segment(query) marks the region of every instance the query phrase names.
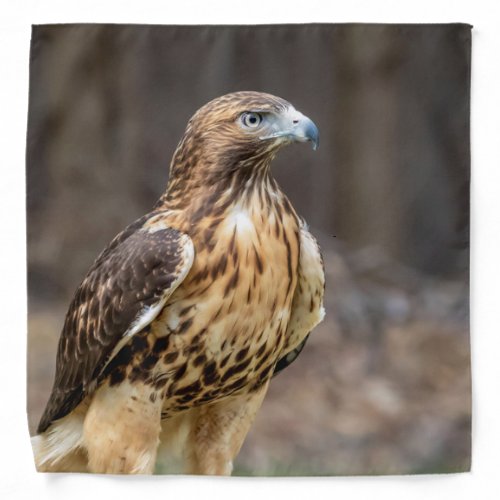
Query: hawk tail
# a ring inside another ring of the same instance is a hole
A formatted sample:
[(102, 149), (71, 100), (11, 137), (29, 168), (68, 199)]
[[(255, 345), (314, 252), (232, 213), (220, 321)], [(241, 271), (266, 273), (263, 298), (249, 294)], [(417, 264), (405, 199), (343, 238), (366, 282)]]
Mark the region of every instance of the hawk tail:
[(83, 446), (83, 424), (84, 416), (75, 412), (55, 422), (44, 432), (36, 435), (31, 438), (31, 442), (37, 471), (42, 472), (87, 472), (86, 464), (87, 462)]

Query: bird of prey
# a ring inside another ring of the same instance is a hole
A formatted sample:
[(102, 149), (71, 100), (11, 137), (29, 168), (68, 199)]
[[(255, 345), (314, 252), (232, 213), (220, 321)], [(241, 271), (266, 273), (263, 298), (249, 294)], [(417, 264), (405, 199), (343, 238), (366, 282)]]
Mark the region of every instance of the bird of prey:
[(168, 472), (227, 475), (232, 472), (232, 464), (262, 402), (272, 376), (295, 359), (313, 328), (323, 319), (324, 268), (318, 244), (270, 173), (270, 165), (277, 152), (288, 143), (311, 141), (315, 149), (319, 139), (317, 126), (288, 102), (269, 94), (246, 91), (220, 96), (199, 109), (190, 120), (171, 162), (168, 187), (150, 213), (137, 220), (116, 236), (95, 261), (72, 298), (58, 344), (55, 383), (32, 444), (38, 471), (85, 471), (97, 473), (154, 473), (156, 463), (168, 464)]

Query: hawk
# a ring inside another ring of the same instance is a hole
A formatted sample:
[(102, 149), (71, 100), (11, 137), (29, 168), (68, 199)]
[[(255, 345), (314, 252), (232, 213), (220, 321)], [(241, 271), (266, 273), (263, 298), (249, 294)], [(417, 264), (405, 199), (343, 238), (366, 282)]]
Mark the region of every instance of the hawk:
[(230, 474), (234, 460), (263, 400), (272, 376), (296, 359), (310, 332), (323, 318), (324, 267), (318, 244), (270, 173), (270, 165), (277, 152), (288, 143), (311, 141), (315, 149), (320, 139), (316, 125), (284, 99), (260, 92), (236, 92), (218, 98), (201, 107), (192, 117), (172, 158), (167, 189), (152, 210), (118, 234), (97, 258), (71, 300), (59, 341), (54, 386), (32, 442), (38, 471), (85, 471), (99, 473), (153, 473), (157, 462), (167, 465), (168, 471), (201, 474)]

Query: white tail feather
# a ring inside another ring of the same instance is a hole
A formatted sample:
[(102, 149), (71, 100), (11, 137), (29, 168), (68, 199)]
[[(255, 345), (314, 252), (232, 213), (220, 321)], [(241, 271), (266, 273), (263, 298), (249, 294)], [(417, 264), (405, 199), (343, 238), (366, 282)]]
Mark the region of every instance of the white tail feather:
[[(31, 440), (37, 470), (46, 472), (59, 470), (72, 469), (81, 469), (74, 464), (75, 460), (70, 456), (82, 450), (83, 446), (83, 427), (84, 415), (73, 413), (55, 422), (43, 433), (32, 437)], [(62, 465), (65, 460), (67, 465)], [(75, 467), (70, 467), (71, 462)]]

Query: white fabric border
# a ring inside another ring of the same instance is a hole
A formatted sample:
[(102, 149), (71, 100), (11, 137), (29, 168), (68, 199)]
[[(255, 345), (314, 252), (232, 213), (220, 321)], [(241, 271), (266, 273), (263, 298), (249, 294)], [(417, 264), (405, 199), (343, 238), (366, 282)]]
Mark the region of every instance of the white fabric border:
[[(500, 99), (500, 2), (496, 0), (422, 0), (411, 2), (391, 0), (356, 0), (332, 2), (325, 0), (245, 0), (206, 0), (171, 2), (156, 0), (83, 0), (76, 2), (64, 0), (6, 0), (1, 4), (0, 57), (2, 72), (0, 79), (1, 118), (0, 223), (2, 228), (0, 270), (2, 279), (0, 307), (4, 325), (0, 337), (0, 373), (2, 401), (0, 415), (0, 497), (7, 499), (28, 498), (50, 499), (119, 498), (124, 500), (155, 496), (187, 499), (196, 497), (226, 499), (282, 498), (395, 499), (500, 499), (500, 486), (496, 476), (499, 462), (500, 430), (498, 419), (500, 412), (500, 337), (497, 323), (500, 275), (500, 195), (499, 121)], [(26, 383), (25, 154), (28, 83), (28, 63), (31, 23), (95, 22), (167, 24), (232, 24), (330, 22), (382, 22), (401, 23), (466, 22), (473, 25), (472, 144), (473, 162), (472, 200), (472, 315), (474, 411), (473, 473), (439, 476), (326, 478), (265, 478), (103, 477), (87, 475), (44, 475), (35, 473), (28, 436), (26, 410)]]

